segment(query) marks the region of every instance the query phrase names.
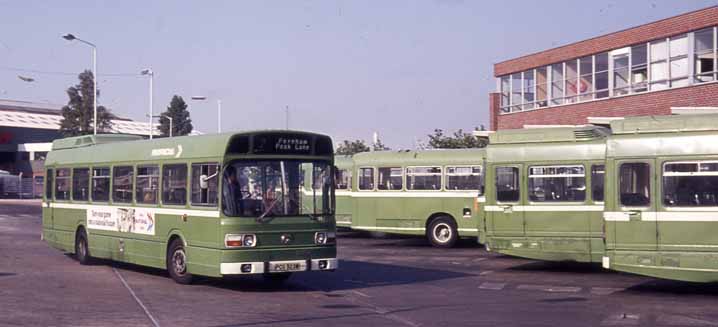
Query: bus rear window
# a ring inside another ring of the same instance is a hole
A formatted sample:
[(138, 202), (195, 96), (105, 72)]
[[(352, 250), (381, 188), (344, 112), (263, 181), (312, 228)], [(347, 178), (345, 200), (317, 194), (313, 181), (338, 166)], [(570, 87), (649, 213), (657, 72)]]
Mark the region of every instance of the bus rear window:
[(70, 168), (62, 168), (57, 170), (57, 174), (55, 180), (55, 200), (70, 200), (70, 190), (71, 186), (70, 175)]

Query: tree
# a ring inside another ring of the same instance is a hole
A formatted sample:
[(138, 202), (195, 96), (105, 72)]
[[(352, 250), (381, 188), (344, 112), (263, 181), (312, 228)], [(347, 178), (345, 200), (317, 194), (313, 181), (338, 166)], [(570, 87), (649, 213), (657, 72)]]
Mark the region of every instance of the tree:
[(178, 136), (187, 135), (191, 133), (193, 129), (192, 121), (190, 118), (190, 114), (187, 109), (187, 105), (181, 96), (174, 95), (171, 100), (167, 110), (161, 114), (159, 129), (162, 136), (169, 136), (170, 126), (170, 121), (167, 117), (172, 117), (172, 136)]
[(338, 146), (335, 153), (339, 155), (351, 155), (362, 152), (377, 151), (383, 151), (390, 150), (390, 148), (384, 145), (381, 140), (377, 140), (377, 143), (372, 145), (372, 147), (368, 146), (364, 140), (356, 140), (352, 141), (344, 140), (343, 143)]
[(373, 143), (373, 150), (376, 151), (384, 151), (391, 150), (391, 149), (383, 144), (380, 139), (377, 139), (377, 141), (374, 145)]
[[(452, 148), (479, 148), (487, 146), (487, 141), (470, 133), (465, 132), (461, 129), (453, 133), (453, 135), (445, 135), (442, 129), (435, 129), (433, 134), (428, 135), (429, 139), (428, 147), (437, 149)], [(480, 129), (476, 128), (477, 131), (484, 130), (483, 125)]]
[[(94, 106), (94, 96), (93, 92), (94, 82), (94, 77), (92, 71), (86, 70), (78, 75), (80, 83), (67, 89), (69, 100), (67, 105), (62, 107), (61, 113), (63, 117), (60, 123), (60, 133), (66, 137), (93, 134)], [(97, 111), (97, 127), (98, 133), (109, 133), (111, 126), (111, 119), (115, 117), (103, 106), (98, 106)]]

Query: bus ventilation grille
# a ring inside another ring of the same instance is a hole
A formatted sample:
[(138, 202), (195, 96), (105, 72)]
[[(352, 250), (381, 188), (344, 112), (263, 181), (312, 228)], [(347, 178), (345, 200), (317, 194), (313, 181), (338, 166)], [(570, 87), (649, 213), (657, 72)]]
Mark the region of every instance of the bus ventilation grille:
[(589, 130), (578, 130), (574, 131), (574, 136), (576, 140), (590, 140), (594, 139), (601, 138), (603, 135), (597, 131), (592, 129), (587, 129)]

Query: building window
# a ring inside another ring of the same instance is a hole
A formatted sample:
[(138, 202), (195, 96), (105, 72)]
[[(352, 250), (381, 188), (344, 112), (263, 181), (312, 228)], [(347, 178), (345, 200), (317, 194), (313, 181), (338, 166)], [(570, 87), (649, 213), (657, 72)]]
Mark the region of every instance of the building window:
[(583, 166), (577, 165), (575, 166), (535, 166), (529, 168), (528, 189), (530, 202), (584, 202), (586, 188), (585, 179), (585, 171)]
[(501, 112), (506, 113), (510, 112), (510, 99), (511, 95), (510, 82), (510, 76), (504, 76), (500, 78), (501, 92)]
[(578, 89), (580, 96), (580, 101), (585, 101), (592, 100), (594, 93), (593, 70), (593, 56), (588, 56), (579, 59), (579, 72), (580, 76), (578, 84)]
[(664, 39), (660, 41), (655, 41), (650, 43), (650, 90), (660, 90), (668, 88), (668, 65), (667, 61), (668, 55), (668, 50), (667, 43)]
[(609, 82), (608, 69), (609, 71), (608, 53), (603, 53), (595, 55), (594, 61), (595, 59), (595, 85), (596, 91), (595, 98), (599, 99), (601, 98), (605, 98), (609, 96)]
[(631, 92), (636, 93), (647, 91), (648, 67), (647, 62), (647, 44), (642, 44), (631, 47)]
[(92, 202), (105, 202), (109, 201), (110, 187), (110, 169), (106, 167), (99, 167), (93, 168), (92, 187)]
[(629, 88), (630, 84), (629, 79), (630, 74), (629, 61), (629, 52), (621, 50), (617, 50), (615, 54), (612, 54), (613, 68), (613, 74), (612, 72), (613, 80), (613, 95), (616, 96), (624, 95), (628, 94), (630, 90)]
[(136, 187), (136, 202), (144, 204), (156, 204), (158, 199), (159, 179), (159, 166), (137, 166)]
[(671, 87), (680, 87), (689, 85), (689, 76), (688, 43), (688, 39), (687, 35), (681, 35), (683, 36), (674, 37), (670, 39), (670, 84)]
[(401, 190), (403, 186), (402, 175), (402, 167), (382, 167), (378, 169), (378, 174), (379, 182), (377, 188), (380, 190)]
[(715, 28), (708, 28), (694, 33), (694, 59), (695, 83), (699, 83), (708, 82), (716, 80), (716, 61)]
[(511, 112), (521, 111), (522, 97), (522, 80), (521, 73), (511, 74)]
[(73, 171), (72, 183), (73, 183), (72, 189), (73, 189), (72, 197), (74, 201), (89, 201), (89, 182), (90, 178), (89, 173), (89, 168), (74, 168)]
[(577, 87), (578, 79), (578, 67), (577, 60), (573, 60), (565, 62), (565, 103), (573, 103), (577, 102), (577, 97), (578, 91)]
[(544, 107), (548, 106), (547, 100), (548, 98), (548, 78), (547, 67), (541, 67), (536, 69), (536, 107)]
[(187, 196), (187, 165), (183, 164), (171, 164), (162, 166), (163, 175), (162, 173), (162, 204), (179, 205), (185, 205)]
[(523, 110), (529, 110), (534, 108), (535, 94), (535, 85), (534, 70), (531, 70), (523, 72)]
[(563, 63), (560, 63), (551, 65), (551, 105), (559, 105), (563, 104), (564, 90), (564, 80)]

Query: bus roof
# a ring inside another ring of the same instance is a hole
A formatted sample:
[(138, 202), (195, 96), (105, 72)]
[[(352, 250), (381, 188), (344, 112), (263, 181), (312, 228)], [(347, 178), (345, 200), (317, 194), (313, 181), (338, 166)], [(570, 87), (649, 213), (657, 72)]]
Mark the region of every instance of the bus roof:
[(444, 149), (422, 150), (379, 151), (358, 153), (353, 156), (354, 163), (357, 165), (387, 165), (391, 164), (398, 165), (424, 165), (459, 164), (482, 164), (487, 152), (484, 148), (468, 148), (466, 149)]
[(524, 129), (520, 129), (500, 130), (490, 134), (489, 137), (491, 145), (500, 144), (540, 143), (555, 142), (578, 142), (599, 140), (604, 139), (610, 134), (609, 130), (603, 127), (588, 125), (587, 126), (569, 127), (536, 128)]
[(628, 117), (621, 120), (615, 120), (610, 123), (613, 135), (630, 134), (663, 133), (674, 132), (709, 131), (718, 131), (718, 114), (695, 114), (693, 115), (682, 115), (650, 116)]
[[(279, 137), (291, 138), (290, 144), (294, 150), (292, 141), (299, 143), (306, 141), (312, 143), (311, 148), (306, 155), (311, 155), (319, 149), (319, 140), (321, 139), (322, 153), (332, 153), (331, 139), (324, 135), (299, 131), (277, 130), (263, 130), (259, 131), (235, 132), (152, 139), (139, 139), (135, 136), (123, 135), (93, 135), (73, 137), (53, 141), (53, 150), (48, 154), (46, 165), (81, 163), (96, 163), (185, 159), (221, 158), (228, 154), (249, 154), (251, 145), (253, 154), (267, 154), (268, 145), (260, 150), (258, 144), (260, 140), (265, 143), (277, 142)], [(297, 140), (303, 137), (307, 140)], [(285, 154), (290, 152), (276, 153)], [(290, 153), (299, 155), (301, 153)], [(257, 139), (257, 142), (251, 141)]]

